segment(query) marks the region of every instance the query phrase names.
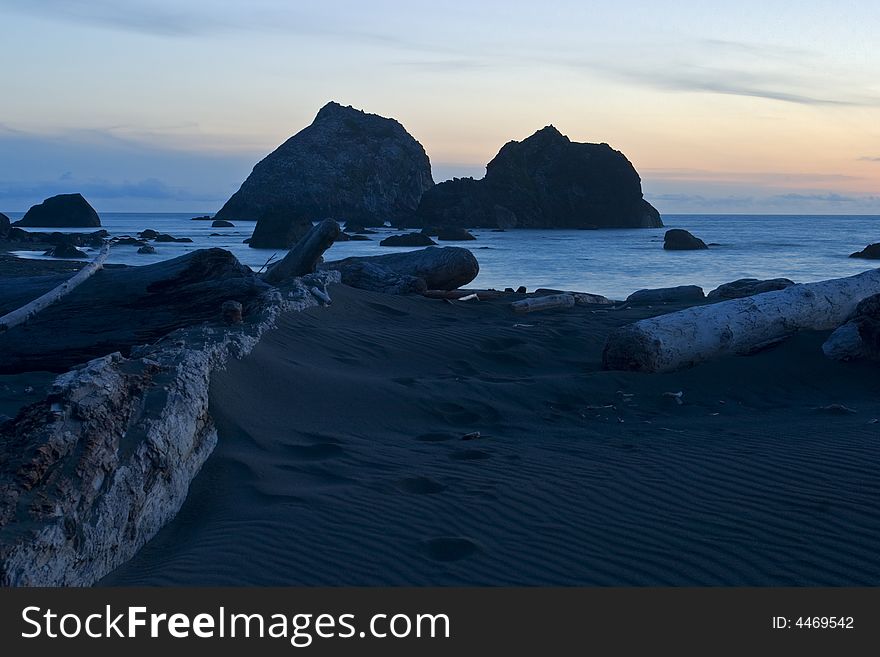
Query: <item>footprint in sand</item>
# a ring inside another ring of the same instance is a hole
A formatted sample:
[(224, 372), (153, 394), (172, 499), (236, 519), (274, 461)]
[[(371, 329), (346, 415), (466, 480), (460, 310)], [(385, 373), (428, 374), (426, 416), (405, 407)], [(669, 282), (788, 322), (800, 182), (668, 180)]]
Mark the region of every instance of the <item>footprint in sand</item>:
[(453, 452), (449, 455), (449, 459), (456, 460), (468, 461), (477, 460), (484, 460), (491, 457), (491, 453), (487, 451), (478, 449), (468, 449), (466, 450), (460, 450)]
[(480, 546), (475, 542), (467, 538), (461, 537), (439, 537), (421, 542), (421, 547), (428, 557), (434, 560), (445, 562), (456, 561), (470, 556), (480, 551)]
[(428, 477), (420, 476), (403, 478), (396, 482), (396, 487), (403, 492), (413, 494), (436, 494), (446, 490), (446, 486), (435, 480)]
[(441, 433), (428, 433), (422, 434), (416, 437), (416, 440), (423, 442), (440, 442), (452, 440), (461, 437), (456, 435), (448, 433)]
[(334, 443), (321, 443), (313, 445), (291, 445), (286, 447), (286, 451), (293, 457), (305, 460), (320, 460), (338, 457), (345, 454), (343, 448)]
[(402, 311), (383, 304), (371, 302), (368, 302), (364, 305), (384, 315), (397, 317), (408, 316), (409, 312)]

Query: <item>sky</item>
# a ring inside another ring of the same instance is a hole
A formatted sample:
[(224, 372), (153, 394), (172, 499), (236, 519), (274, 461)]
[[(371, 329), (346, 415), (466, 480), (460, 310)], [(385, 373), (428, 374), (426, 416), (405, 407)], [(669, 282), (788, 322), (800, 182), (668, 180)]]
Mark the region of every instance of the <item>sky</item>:
[(132, 0), (0, 0), (0, 211), (22, 211), (54, 193), (81, 191), (100, 212), (214, 212), (237, 189), (257, 161), (312, 121), (319, 108), (331, 100), (399, 120), (428, 151), (436, 182), (455, 176), (480, 176), (501, 146), (551, 124), (575, 141), (606, 142), (626, 155), (640, 173), (646, 198), (663, 213), (880, 214), (880, 4), (874, 0), (740, 0), (736, 3), (680, 1), (434, 1)]

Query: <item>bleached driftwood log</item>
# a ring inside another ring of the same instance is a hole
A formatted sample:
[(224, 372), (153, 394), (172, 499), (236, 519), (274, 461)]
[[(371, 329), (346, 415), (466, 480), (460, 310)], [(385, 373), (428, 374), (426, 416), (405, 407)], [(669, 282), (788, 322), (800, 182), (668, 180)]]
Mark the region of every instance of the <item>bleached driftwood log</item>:
[(608, 337), (603, 354), (603, 364), (606, 369), (658, 372), (674, 370), (721, 356), (747, 353), (801, 330), (830, 330), (838, 327), (850, 317), (861, 300), (880, 291), (880, 270), (872, 270), (855, 276), (806, 284), (794, 285), (782, 290), (705, 306), (695, 307), (640, 321), (616, 330)]
[(296, 244), (282, 260), (270, 268), (263, 276), (264, 280), (270, 284), (277, 285), (290, 278), (304, 275), (314, 272), (323, 254), (334, 242), (339, 235), (341, 230), (337, 222), (331, 219), (326, 219), (311, 228), (307, 234), (301, 239)]
[(511, 307), (514, 311), (524, 313), (546, 310), (551, 309), (573, 307), (575, 304), (575, 297), (571, 294), (558, 294), (538, 297), (534, 297), (511, 303)]
[(103, 267), (103, 264), (110, 252), (110, 244), (105, 244), (95, 259), (63, 283), (23, 306), (0, 317), (0, 333), (25, 322), (39, 312), (60, 299), (86, 280)]

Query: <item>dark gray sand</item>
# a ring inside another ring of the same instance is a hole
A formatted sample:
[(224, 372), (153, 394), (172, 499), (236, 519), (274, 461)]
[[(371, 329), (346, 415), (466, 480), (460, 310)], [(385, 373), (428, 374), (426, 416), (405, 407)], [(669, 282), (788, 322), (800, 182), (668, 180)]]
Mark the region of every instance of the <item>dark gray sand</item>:
[[(131, 561), (101, 582), (110, 585), (879, 585), (880, 569), (880, 382), (875, 365), (846, 365), (825, 360), (819, 349), (825, 334), (804, 334), (754, 356), (730, 358), (671, 375), (649, 375), (600, 371), (600, 349), (610, 328), (661, 311), (648, 309), (612, 311), (584, 308), (517, 316), (501, 301), (456, 303), (379, 295), (334, 285), (332, 307), (287, 315), (248, 357), (214, 378), (212, 404), (220, 435), (218, 447), (194, 482), (181, 514)], [(818, 409), (837, 402), (855, 411)]]

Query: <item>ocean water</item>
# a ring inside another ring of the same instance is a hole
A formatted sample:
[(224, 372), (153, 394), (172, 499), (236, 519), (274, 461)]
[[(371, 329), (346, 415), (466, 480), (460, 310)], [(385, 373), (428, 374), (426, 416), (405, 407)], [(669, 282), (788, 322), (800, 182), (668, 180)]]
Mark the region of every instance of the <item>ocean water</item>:
[[(880, 240), (880, 216), (754, 215), (663, 215), (664, 229), (545, 230), (473, 231), (478, 241), (440, 244), (470, 247), (480, 263), (480, 274), (471, 287), (498, 288), (526, 286), (530, 289), (541, 287), (590, 292), (622, 299), (637, 289), (690, 284), (701, 285), (707, 292), (720, 284), (743, 277), (765, 278), (786, 277), (801, 283), (855, 274), (872, 268), (872, 261), (848, 258), (849, 254)], [(254, 222), (236, 222), (235, 228), (213, 229), (210, 221), (192, 221), (193, 214), (104, 213), (101, 223), (113, 235), (133, 235), (147, 228), (195, 240), (192, 244), (156, 244), (157, 255), (140, 255), (134, 246), (115, 246), (108, 262), (138, 265), (171, 258), (198, 248), (219, 247), (230, 250), (244, 263), (257, 270), (274, 254), (282, 258), (283, 251), (251, 248), (241, 242), (252, 234)], [(379, 246), (380, 239), (400, 231), (385, 227), (368, 242), (344, 242), (333, 245), (325, 257), (329, 260), (352, 256), (375, 255), (403, 250)], [(662, 250), (663, 233), (669, 228), (685, 228), (715, 247), (701, 251), (669, 252)], [(43, 257), (40, 252), (18, 251), (20, 257)], [(22, 213), (6, 213), (15, 221)]]

